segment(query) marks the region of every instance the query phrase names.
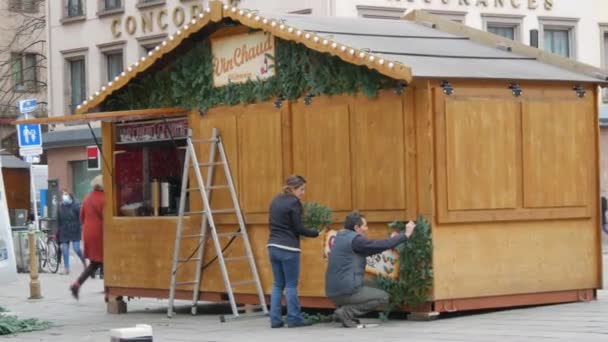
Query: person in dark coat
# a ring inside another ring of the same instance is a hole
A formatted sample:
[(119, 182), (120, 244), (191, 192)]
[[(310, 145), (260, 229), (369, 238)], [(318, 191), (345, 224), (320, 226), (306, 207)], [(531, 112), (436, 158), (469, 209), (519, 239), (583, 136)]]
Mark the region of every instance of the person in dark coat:
[(73, 195), (63, 190), (62, 200), (59, 206), (57, 218), (58, 222), (58, 237), (63, 256), (64, 268), (64, 272), (61, 274), (69, 274), (70, 268), (70, 252), (69, 247), (71, 242), (74, 251), (86, 269), (86, 263), (80, 248), (81, 236), (82, 234), (80, 218), (80, 208), (79, 204), (75, 202)]
[(353, 212), (346, 216), (344, 227), (335, 237), (333, 246), (328, 257), (328, 265), (326, 273), (326, 295), (337, 306), (334, 315), (346, 328), (358, 327), (358, 321), (356, 317), (364, 314), (388, 303), (389, 299), (389, 294), (382, 290), (368, 284), (364, 280), (366, 257), (380, 253), (385, 250), (393, 248), (407, 241), (414, 231), (416, 224), (411, 221), (407, 224), (404, 234), (394, 232), (389, 239), (373, 240), (366, 237), (368, 229), (367, 222), (364, 216), (357, 212)]
[(302, 221), (302, 207), (301, 200), (305, 193), (306, 182), (303, 177), (295, 175), (287, 178), (282, 193), (275, 197), (271, 203), (269, 211), (270, 235), (267, 246), (274, 279), (271, 295), (270, 312), (271, 328), (279, 328), (284, 326), (281, 313), (281, 301), (285, 290), (287, 309), (287, 327), (299, 327), (312, 325), (303, 319), (297, 292), (300, 266), (300, 236), (319, 237), (319, 232), (304, 228)]
[(87, 195), (83, 201), (80, 213), (80, 218), (83, 224), (84, 250), (85, 257), (91, 261), (76, 281), (70, 287), (70, 291), (77, 300), (79, 296), (79, 290), (83, 283), (99, 269), (103, 264), (103, 214), (105, 203), (105, 196), (103, 190), (102, 176), (98, 174), (91, 182), (92, 191)]

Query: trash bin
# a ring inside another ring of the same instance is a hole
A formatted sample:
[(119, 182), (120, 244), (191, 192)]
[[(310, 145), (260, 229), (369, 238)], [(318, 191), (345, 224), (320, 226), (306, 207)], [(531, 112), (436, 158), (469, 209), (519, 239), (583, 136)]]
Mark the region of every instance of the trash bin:
[[(29, 230), (28, 226), (17, 226), (15, 227), (11, 227), (15, 254), (15, 260), (18, 272), (23, 273), (29, 273), (29, 243), (28, 234)], [(41, 232), (35, 231), (36, 238), (39, 238)]]
[(111, 342), (128, 342), (132, 341), (143, 342), (153, 342), (152, 328), (150, 325), (142, 324), (138, 324), (134, 327), (128, 328), (124, 328), (112, 329), (110, 332)]

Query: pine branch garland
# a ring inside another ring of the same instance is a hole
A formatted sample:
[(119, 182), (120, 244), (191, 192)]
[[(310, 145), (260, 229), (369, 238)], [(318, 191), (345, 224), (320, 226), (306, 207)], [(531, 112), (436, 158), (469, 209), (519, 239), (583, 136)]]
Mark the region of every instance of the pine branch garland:
[(275, 76), (265, 80), (251, 80), (242, 84), (231, 84), (217, 88), (213, 86), (213, 68), (210, 42), (206, 40), (194, 45), (192, 49), (179, 57), (165, 68), (152, 74), (145, 74), (134, 79), (124, 88), (109, 96), (102, 107), (104, 111), (169, 107), (179, 107), (187, 109), (198, 108), (204, 112), (213, 106), (258, 103), (280, 96), (288, 100), (295, 100), (308, 94), (319, 95), (355, 94), (360, 91), (366, 96), (371, 98), (375, 97), (380, 89), (392, 87), (394, 80), (366, 67), (349, 64), (334, 56), (312, 50), (300, 44), (277, 39), (276, 54), (274, 59), (269, 56), (273, 63), (270, 67), (275, 68)]

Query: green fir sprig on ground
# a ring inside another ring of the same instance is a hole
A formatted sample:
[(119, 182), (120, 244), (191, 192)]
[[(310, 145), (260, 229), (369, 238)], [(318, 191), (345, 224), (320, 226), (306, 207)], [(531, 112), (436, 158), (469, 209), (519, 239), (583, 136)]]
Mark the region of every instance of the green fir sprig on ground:
[(310, 322), (313, 324), (324, 323), (328, 323), (333, 322), (334, 318), (333, 319), (333, 315), (326, 315), (321, 313), (311, 314), (304, 312), (302, 312), (302, 316), (305, 320)]
[(38, 331), (47, 329), (51, 327), (52, 323), (48, 321), (45, 321), (32, 318), (24, 319), (20, 319), (16, 316), (8, 314), (6, 309), (0, 307), (0, 328), (0, 335), (6, 335), (24, 332)]

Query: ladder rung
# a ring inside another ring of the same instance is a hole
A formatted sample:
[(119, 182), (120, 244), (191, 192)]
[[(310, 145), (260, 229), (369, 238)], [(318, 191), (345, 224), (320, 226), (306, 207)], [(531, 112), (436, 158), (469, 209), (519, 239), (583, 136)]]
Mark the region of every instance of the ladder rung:
[(225, 184), (223, 185), (215, 185), (207, 187), (207, 189), (222, 189), (229, 188), (229, 185)]
[(206, 143), (219, 142), (219, 139), (215, 138), (210, 138), (212, 139), (190, 139), (190, 141), (194, 143), (194, 142), (199, 143)]
[(194, 285), (198, 283), (195, 281), (189, 281), (187, 282), (176, 282), (175, 284), (176, 286), (187, 285)]
[(223, 165), (225, 163), (221, 162), (206, 162), (204, 163), (199, 163), (198, 165), (202, 167), (206, 167), (219, 165)]
[(235, 213), (236, 211), (236, 209), (232, 208), (228, 209), (212, 209), (211, 212), (213, 214), (230, 213)]
[(198, 261), (202, 259), (200, 258), (192, 258), (188, 259), (178, 259), (178, 262), (184, 263), (187, 262)]
[(233, 282), (231, 283), (232, 287), (235, 287), (241, 285), (250, 284), (254, 284), (256, 283), (255, 280), (244, 280), (246, 281), (241, 281)]
[(229, 237), (242, 235), (242, 232), (238, 231), (237, 232), (221, 233), (217, 234), (218, 237)]
[(238, 257), (226, 257), (225, 256), (224, 261), (235, 261), (242, 260), (246, 260), (249, 258), (246, 256), (240, 256)]
[(195, 234), (191, 235), (185, 235), (181, 237), (182, 239), (195, 238), (199, 238), (203, 237), (203, 234)]
[(184, 212), (184, 215), (203, 215), (207, 212), (203, 210), (199, 211), (194, 211)]

